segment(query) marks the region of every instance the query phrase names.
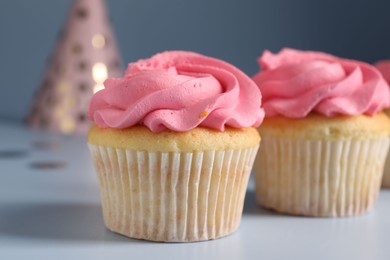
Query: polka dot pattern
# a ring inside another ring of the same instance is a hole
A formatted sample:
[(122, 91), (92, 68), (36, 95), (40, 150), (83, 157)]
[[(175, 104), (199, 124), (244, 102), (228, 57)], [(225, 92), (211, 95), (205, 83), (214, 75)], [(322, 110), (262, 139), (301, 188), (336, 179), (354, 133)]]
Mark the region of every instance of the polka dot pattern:
[(110, 25), (104, 0), (75, 0), (71, 9), (67, 22), (58, 34), (57, 45), (48, 59), (47, 68), (31, 109), (26, 121), (32, 128), (48, 129), (67, 134), (78, 133), (86, 133), (91, 124), (87, 117), (89, 101), (94, 91), (102, 88), (106, 77), (118, 77), (122, 75), (120, 57), (115, 42), (113, 32)]

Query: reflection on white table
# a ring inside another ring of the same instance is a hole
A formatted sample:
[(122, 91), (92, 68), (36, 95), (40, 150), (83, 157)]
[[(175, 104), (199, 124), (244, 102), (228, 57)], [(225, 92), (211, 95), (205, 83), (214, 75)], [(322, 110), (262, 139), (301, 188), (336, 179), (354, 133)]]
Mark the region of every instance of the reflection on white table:
[(1, 122), (0, 130), (0, 259), (149, 259), (298, 259), (302, 260), (343, 259), (351, 259), (390, 260), (390, 191), (382, 190), (375, 210), (369, 214), (357, 217), (335, 219), (327, 218), (312, 218), (285, 216), (259, 208), (255, 203), (252, 182), (248, 190), (240, 229), (231, 236), (213, 241), (183, 244), (156, 243), (131, 239), (109, 232), (104, 226), (101, 212), (98, 185), (87, 148), (85, 137), (79, 136), (66, 136), (28, 130), (21, 125)]

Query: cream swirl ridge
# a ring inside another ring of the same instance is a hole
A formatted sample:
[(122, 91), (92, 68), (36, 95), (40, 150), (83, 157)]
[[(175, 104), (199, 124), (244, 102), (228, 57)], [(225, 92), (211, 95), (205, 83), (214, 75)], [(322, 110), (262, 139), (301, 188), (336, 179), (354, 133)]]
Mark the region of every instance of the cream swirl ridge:
[(390, 102), (390, 96), (389, 87), (377, 69), (366, 63), (336, 57), (325, 53), (310, 51), (302, 51), (291, 49), (284, 49), (276, 55), (266, 50), (259, 59), (261, 70), (253, 78), (259, 87), (263, 97), (263, 106), (267, 117), (279, 115), (292, 118), (301, 118), (312, 112), (320, 113), (326, 116), (334, 116), (339, 114), (348, 115), (356, 115), (361, 114), (372, 115), (389, 106)]
[(264, 112), (261, 106), (261, 94), (255, 83), (247, 76), (237, 68), (223, 61), (191, 52), (181, 51), (168, 51), (156, 55), (148, 59), (142, 60), (129, 64), (123, 78), (115, 79), (107, 79), (104, 84), (105, 88), (94, 95), (90, 101), (89, 116), (100, 128), (126, 128), (136, 125), (144, 125), (154, 132), (159, 132), (166, 129), (182, 132), (187, 131), (199, 126), (211, 128), (223, 131), (227, 125), (234, 128), (257, 127), (263, 120)]
[(384, 78), (387, 82), (389, 85), (390, 83), (390, 60), (384, 60), (376, 63), (375, 66), (382, 74)]

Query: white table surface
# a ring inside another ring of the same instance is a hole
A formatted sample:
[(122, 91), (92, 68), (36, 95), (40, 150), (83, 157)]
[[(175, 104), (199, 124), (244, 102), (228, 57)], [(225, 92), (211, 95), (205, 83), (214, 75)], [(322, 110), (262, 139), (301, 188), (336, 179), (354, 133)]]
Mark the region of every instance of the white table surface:
[[(311, 218), (284, 216), (259, 208), (255, 203), (252, 182), (248, 190), (241, 226), (237, 232), (228, 237), (213, 241), (182, 244), (156, 243), (130, 239), (113, 233), (105, 229), (102, 218), (98, 186), (86, 144), (85, 137), (60, 135), (28, 130), (17, 124), (0, 122), (0, 190), (0, 259), (163, 259), (297, 259), (304, 260), (341, 259), (346, 260), (351, 259), (390, 260), (390, 190), (382, 190), (374, 212), (362, 216), (347, 218)], [(61, 168), (32, 168), (33, 164), (51, 162), (63, 164)], [(50, 149), (36, 149), (36, 142), (54, 144)], [(6, 155), (5, 151), (24, 152), (15, 157)]]

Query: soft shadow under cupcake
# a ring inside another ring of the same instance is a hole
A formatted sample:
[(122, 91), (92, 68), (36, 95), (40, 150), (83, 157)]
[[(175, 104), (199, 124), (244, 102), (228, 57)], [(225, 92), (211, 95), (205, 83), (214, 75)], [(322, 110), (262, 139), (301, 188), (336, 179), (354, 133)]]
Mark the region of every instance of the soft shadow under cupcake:
[(252, 190), (248, 190), (246, 194), (244, 207), (243, 211), (243, 215), (256, 215), (265, 217), (280, 218), (299, 218), (314, 219), (314, 218), (309, 216), (295, 215), (290, 214), (280, 213), (271, 209), (268, 209), (261, 206), (257, 204), (255, 194), (256, 193)]
[(255, 194), (253, 190), (248, 190), (246, 194), (243, 212), (244, 215), (256, 215), (263, 216), (282, 217), (288, 217), (285, 215), (283, 215), (272, 210), (267, 209), (260, 206), (256, 203)]
[(97, 241), (114, 242), (139, 242), (139, 241), (122, 237), (111, 232), (104, 227), (103, 222), (100, 205), (91, 204), (61, 203), (25, 203), (21, 204), (9, 204), (1, 205), (0, 218), (0, 232), (1, 236), (17, 237), (25, 239), (44, 240), (92, 241), (93, 242)]

